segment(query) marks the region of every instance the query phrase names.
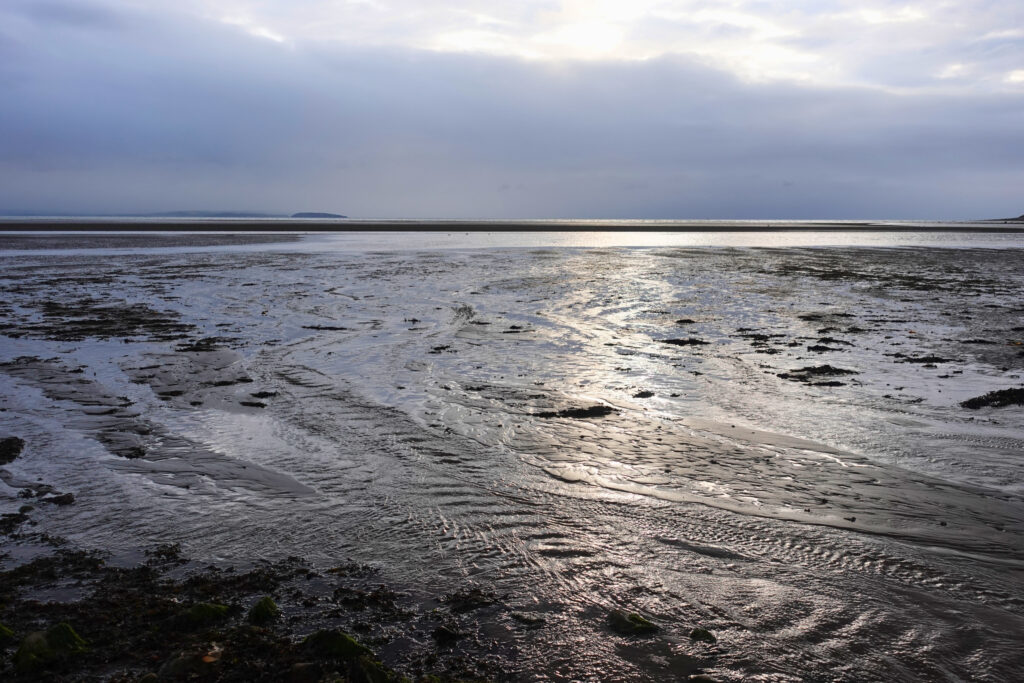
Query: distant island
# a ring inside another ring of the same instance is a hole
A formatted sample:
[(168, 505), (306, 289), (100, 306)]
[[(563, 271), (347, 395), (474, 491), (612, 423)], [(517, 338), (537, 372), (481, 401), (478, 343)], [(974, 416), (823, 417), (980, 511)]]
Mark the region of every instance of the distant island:
[(256, 212), (234, 211), (173, 211), (159, 213), (145, 214), (146, 218), (214, 218), (237, 219), (257, 218), (262, 219), (285, 218), (308, 219), (342, 219), (348, 216), (327, 212), (302, 212), (294, 213), (289, 216), (282, 214), (273, 214)]

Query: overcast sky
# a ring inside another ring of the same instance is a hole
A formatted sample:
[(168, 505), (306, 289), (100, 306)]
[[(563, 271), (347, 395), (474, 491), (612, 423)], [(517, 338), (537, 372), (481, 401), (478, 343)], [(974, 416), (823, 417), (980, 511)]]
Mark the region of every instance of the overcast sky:
[(0, 212), (117, 213), (175, 210), (332, 211), (358, 217), (837, 218), (966, 218), (1015, 216), (1024, 212), (1024, 1), (971, 0), (910, 3), (885, 0), (525, 0), (518, 2), (393, 0), (5, 0), (0, 3)]

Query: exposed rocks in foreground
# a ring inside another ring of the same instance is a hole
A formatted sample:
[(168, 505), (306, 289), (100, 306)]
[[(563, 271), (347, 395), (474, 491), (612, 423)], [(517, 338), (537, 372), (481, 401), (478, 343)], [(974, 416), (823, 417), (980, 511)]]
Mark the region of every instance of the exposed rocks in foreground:
[[(75, 681), (109, 680), (119, 682), (179, 680), (226, 681), (340, 681), (384, 683), (403, 681), (498, 680), (509, 677), (509, 652), (497, 653), (493, 642), (478, 636), (478, 622), (463, 613), (493, 604), (482, 600), (467, 607), (461, 602), (435, 599), (425, 606), (375, 581), (373, 570), (348, 563), (320, 573), (296, 557), (276, 562), (260, 561), (247, 570), (193, 566), (173, 544), (151, 548), (142, 564), (130, 568), (110, 567), (101, 555), (61, 548), (0, 574), (0, 679), (13, 682), (48, 680)], [(446, 644), (414, 636), (446, 625), (459, 636)], [(74, 600), (48, 601), (46, 592), (60, 586), (73, 586), (80, 597)], [(60, 539), (35, 538), (29, 540), (58, 546)], [(387, 651), (391, 667), (380, 662), (380, 652)]]

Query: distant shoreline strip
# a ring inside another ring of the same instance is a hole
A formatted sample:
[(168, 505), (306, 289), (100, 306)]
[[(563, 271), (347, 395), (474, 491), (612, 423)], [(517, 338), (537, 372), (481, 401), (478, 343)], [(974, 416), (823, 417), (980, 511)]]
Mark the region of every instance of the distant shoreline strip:
[(98, 219), (14, 220), (0, 219), (0, 232), (268, 232), (272, 233), (349, 232), (766, 232), (789, 231), (842, 232), (952, 232), (975, 233), (1024, 233), (1024, 223), (1016, 222), (985, 224), (976, 223), (896, 224), (869, 222), (736, 222), (681, 223), (672, 221), (639, 223), (627, 221), (492, 221), (340, 220), (282, 219), (153, 220)]

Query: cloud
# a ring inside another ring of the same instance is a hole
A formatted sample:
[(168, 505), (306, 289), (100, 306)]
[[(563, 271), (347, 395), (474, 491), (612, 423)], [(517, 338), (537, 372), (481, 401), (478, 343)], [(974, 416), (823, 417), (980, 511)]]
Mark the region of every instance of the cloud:
[[(176, 3), (211, 21), (224, 21), (250, 27), (251, 32), (299, 42), (314, 40), (334, 41), (350, 46), (406, 48), (553, 60), (569, 59), (624, 60), (687, 55), (751, 81), (792, 79), (826, 85), (854, 85), (889, 88), (1000, 88), (1004, 72), (1020, 66), (1007, 63), (1020, 58), (1023, 36), (1010, 27), (1024, 26), (1024, 6), (999, 0), (974, 0), (969, 3), (908, 2), (899, 0), (825, 0), (799, 2), (770, 0), (523, 0), (513, 3), (496, 3), (485, 0), (449, 0), (442, 3), (425, 0), (307, 0), (301, 4), (282, 0), (190, 0)], [(969, 81), (943, 82), (935, 76), (946, 63), (972, 61), (977, 77)], [(899, 74), (889, 79), (891, 68), (898, 67)]]
[[(329, 39), (314, 9), (291, 15), (280, 3), (217, 4), (218, 17), (127, 2), (83, 3), (96, 12), (79, 16), (54, 2), (41, 14), (36, 3), (15, 3), (0, 10), (0, 83), (6, 95), (0, 106), (0, 209), (113, 212), (179, 209), (332, 210), (355, 216), (634, 217), (971, 217), (1020, 213), (1019, 187), (1024, 183), (1024, 98), (1007, 65), (993, 77), (1000, 85), (962, 93), (964, 74), (940, 75), (953, 58), (927, 56), (901, 72), (861, 60), (867, 86), (773, 77), (759, 80), (697, 50), (671, 50), (643, 60), (608, 56), (583, 59), (521, 58), (501, 52), (431, 50), (387, 41)], [(468, 11), (481, 31), (511, 32), (543, 22), (551, 28), (584, 5), (526, 2), (496, 17), (491, 3), (450, 4), (435, 22), (447, 30), (463, 26)], [(793, 23), (783, 11), (768, 24), (727, 15), (701, 25), (712, 36), (763, 35), (811, 55), (823, 52), (800, 32), (773, 28)], [(398, 12), (390, 21), (424, 31), (423, 3), (345, 4), (345, 17)], [(672, 35), (673, 15), (664, 10), (660, 30), (645, 13), (629, 30)], [(927, 69), (930, 82), (955, 82), (946, 89), (917, 84), (915, 73)], [(825, 4), (814, 20), (827, 23), (844, 8)], [(920, 20), (898, 11), (886, 27)], [(991, 46), (1017, 37), (1001, 34), (984, 43)], [(317, 37), (296, 39), (300, 24)], [(981, 70), (974, 52), (961, 62)], [(787, 2), (805, 20), (813, 12)], [(638, 40), (626, 30), (620, 40)]]

